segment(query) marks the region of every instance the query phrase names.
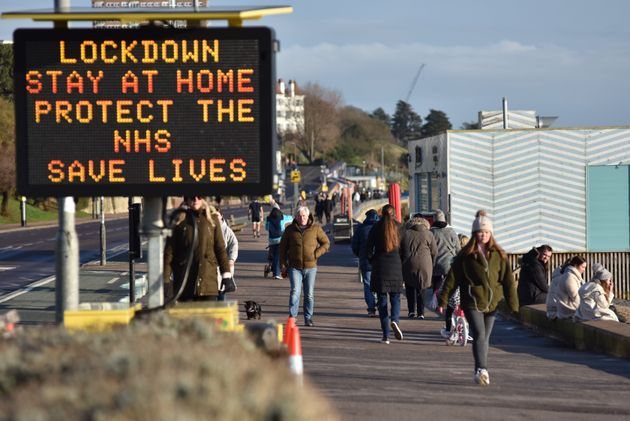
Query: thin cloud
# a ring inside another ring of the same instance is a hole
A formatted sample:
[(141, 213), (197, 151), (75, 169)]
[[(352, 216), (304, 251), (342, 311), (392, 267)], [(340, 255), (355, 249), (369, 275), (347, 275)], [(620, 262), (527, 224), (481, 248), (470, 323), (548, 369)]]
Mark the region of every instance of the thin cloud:
[[(532, 90), (552, 96), (573, 98), (576, 92), (587, 92), (606, 97), (611, 107), (628, 107), (627, 94), (630, 82), (626, 75), (630, 73), (630, 46), (611, 46), (612, 50), (579, 51), (553, 44), (526, 44), (511, 40), (500, 40), (495, 43), (478, 46), (446, 46), (415, 43), (388, 45), (382, 43), (342, 44), (323, 43), (310, 47), (295, 45), (284, 48), (278, 58), (278, 74), (301, 81), (316, 81), (327, 87), (340, 90), (348, 104), (370, 111), (378, 107), (392, 111), (396, 101), (405, 98), (413, 78), (422, 62), (427, 65), (418, 82), (413, 98), (421, 97), (426, 108), (437, 108), (438, 104), (425, 103), (427, 98), (434, 98), (457, 125), (475, 115), (491, 98), (492, 104), (507, 92), (516, 99), (525, 98), (532, 103), (525, 105), (524, 109), (536, 109), (538, 105)], [(571, 121), (572, 108), (576, 110), (576, 119), (583, 118), (584, 112), (577, 112), (582, 104), (564, 104), (562, 110), (566, 124), (620, 124), (624, 122), (589, 122)], [(476, 109), (462, 110), (459, 104), (448, 102), (467, 94), (473, 94), (479, 105)], [(383, 104), (381, 98), (391, 98), (391, 103)], [(423, 106), (418, 112), (425, 113)], [(343, 81), (343, 86), (338, 86), (339, 81)], [(626, 115), (625, 124), (630, 122)], [(622, 117), (619, 113), (614, 118)]]

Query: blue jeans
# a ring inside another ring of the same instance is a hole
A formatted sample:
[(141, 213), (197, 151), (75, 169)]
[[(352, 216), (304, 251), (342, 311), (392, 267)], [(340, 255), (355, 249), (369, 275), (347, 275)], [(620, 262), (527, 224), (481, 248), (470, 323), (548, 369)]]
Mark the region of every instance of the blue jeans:
[(295, 318), (298, 315), (300, 299), (302, 288), (304, 289), (304, 295), (303, 310), (305, 320), (312, 319), (314, 308), (314, 291), (317, 268), (303, 269), (289, 268), (288, 273), (290, 281), (290, 293), (289, 308), (290, 316)]
[(400, 293), (378, 293), (378, 305), (380, 322), (383, 335), (383, 339), (388, 339), (390, 327), (390, 318), (388, 314), (387, 301), (388, 294), (389, 295), (391, 307), (391, 321), (399, 323), (400, 309)]
[(275, 244), (273, 245), (269, 245), (269, 253), (271, 254), (272, 258), (272, 268), (273, 276), (281, 276), (281, 271), (279, 259), (279, 244)]
[(376, 294), (370, 290), (371, 271), (366, 271), (362, 270), (361, 272), (363, 285), (364, 289), (364, 298), (367, 305), (367, 311), (371, 313), (376, 311)]

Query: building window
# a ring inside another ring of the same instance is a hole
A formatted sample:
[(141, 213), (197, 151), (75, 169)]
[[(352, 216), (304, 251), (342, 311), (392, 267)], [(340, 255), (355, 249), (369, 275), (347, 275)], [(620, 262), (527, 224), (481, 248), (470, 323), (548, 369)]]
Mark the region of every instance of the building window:
[(431, 179), (430, 188), (430, 210), (434, 210), (440, 208), (440, 192), (439, 175), (435, 172), (430, 174), (430, 181)]
[(414, 176), (415, 194), (415, 206), (417, 212), (422, 212), (429, 211), (429, 180), (428, 173), (416, 173)]

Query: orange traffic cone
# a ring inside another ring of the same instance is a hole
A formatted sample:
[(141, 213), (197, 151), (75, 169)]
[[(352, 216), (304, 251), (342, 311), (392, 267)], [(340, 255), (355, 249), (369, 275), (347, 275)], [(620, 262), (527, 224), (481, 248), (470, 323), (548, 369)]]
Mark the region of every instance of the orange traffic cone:
[(297, 326), (294, 326), (290, 337), (289, 350), (289, 367), (292, 373), (294, 373), (298, 378), (299, 383), (301, 384), (303, 371), (303, 364), (301, 344), (299, 329)]
[(296, 325), (296, 321), (294, 317), (289, 316), (287, 321), (286, 328), (284, 334), (283, 343), (288, 347), (290, 343), (290, 336), (292, 333), (293, 329)]

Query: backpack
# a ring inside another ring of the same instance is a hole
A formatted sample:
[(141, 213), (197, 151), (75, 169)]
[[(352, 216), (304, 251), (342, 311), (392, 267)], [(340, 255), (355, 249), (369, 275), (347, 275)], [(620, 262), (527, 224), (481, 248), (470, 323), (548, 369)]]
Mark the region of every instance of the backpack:
[(269, 238), (277, 238), (282, 237), (283, 231), (281, 226), (282, 222), (282, 218), (281, 220), (269, 220), (268, 229), (269, 227)]

